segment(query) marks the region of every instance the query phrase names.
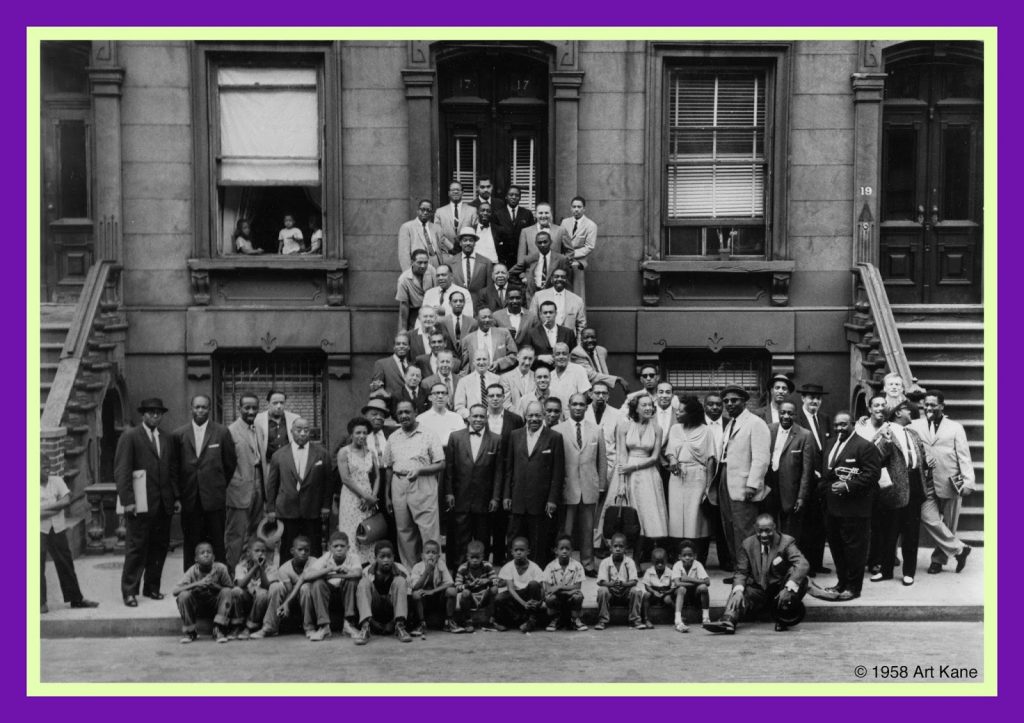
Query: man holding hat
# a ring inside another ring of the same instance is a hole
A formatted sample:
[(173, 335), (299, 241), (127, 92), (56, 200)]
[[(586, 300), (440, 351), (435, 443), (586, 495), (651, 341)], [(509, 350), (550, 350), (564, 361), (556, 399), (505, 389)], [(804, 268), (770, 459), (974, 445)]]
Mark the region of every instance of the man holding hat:
[(825, 450), (831, 447), (832, 433), (827, 414), (821, 410), (823, 397), (827, 393), (820, 384), (808, 383), (802, 385), (798, 391), (803, 403), (797, 415), (796, 423), (808, 430), (811, 434), (813, 457), (812, 461), (814, 478), (803, 516), (803, 530), (800, 536), (801, 547), (811, 566), (810, 576), (814, 577), (818, 574), (827, 574), (832, 571), (823, 565), (825, 542), (825, 506), (818, 482), (821, 477), (821, 465)]
[[(480, 293), (488, 286), (492, 273), (493, 262), (483, 248), (477, 253), (477, 242), (479, 237), (476, 231), (470, 227), (463, 227), (459, 232), (459, 244), (462, 252), (453, 258), (451, 264), (454, 283), (470, 291), (475, 308), (480, 308)], [(489, 215), (490, 205), (485, 203), (481, 205), (478, 211), (481, 215), (481, 222), (485, 211)], [(490, 242), (489, 254), (496, 257), (493, 242)]]
[(730, 555), (734, 560), (744, 540), (754, 534), (754, 525), (760, 503), (768, 493), (764, 480), (770, 461), (770, 431), (763, 419), (751, 413), (745, 406), (750, 394), (739, 385), (728, 385), (720, 391), (726, 412), (730, 419), (723, 431), (723, 448), (721, 462), (717, 476), (719, 480), (719, 505), (723, 526), (727, 531), (732, 528), (733, 534), (727, 537)]
[(714, 633), (734, 634), (738, 620), (742, 617), (752, 617), (766, 607), (770, 607), (775, 621), (775, 631), (781, 632), (798, 624), (804, 617), (805, 610), (802, 600), (808, 589), (808, 563), (791, 536), (779, 533), (771, 515), (761, 513), (756, 520), (756, 533), (744, 539), (739, 548), (732, 590), (720, 621), (702, 625), (707, 631)]
[[(124, 507), (126, 530), (124, 563), (121, 580), (122, 595), (125, 606), (136, 607), (140, 586), (144, 595), (158, 601), (165, 596), (160, 592), (161, 575), (169, 545), (171, 517), (178, 507), (170, 475), (171, 438), (159, 429), (160, 422), (167, 409), (159, 398), (143, 399), (137, 410), (143, 415), (143, 423), (127, 430), (120, 436), (115, 452), (114, 477), (119, 499)], [(145, 490), (144, 498), (136, 493)]]
[(775, 375), (771, 378), (767, 405), (757, 410), (755, 414), (760, 417), (769, 425), (780, 421), (779, 410), (783, 401), (795, 391), (795, 384), (787, 375), (780, 373)]

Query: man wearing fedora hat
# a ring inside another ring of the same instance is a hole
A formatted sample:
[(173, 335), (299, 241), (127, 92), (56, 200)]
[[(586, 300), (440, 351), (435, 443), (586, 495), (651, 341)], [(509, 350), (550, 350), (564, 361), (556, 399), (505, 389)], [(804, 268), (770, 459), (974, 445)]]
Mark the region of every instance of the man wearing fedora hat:
[[(480, 307), (480, 294), (487, 286), (491, 278), (493, 265), (492, 257), (496, 261), (496, 253), (492, 240), (487, 250), (482, 245), (478, 253), (477, 248), (479, 234), (471, 227), (463, 227), (459, 232), (459, 244), (462, 252), (453, 258), (451, 265), (454, 282), (469, 291), (476, 309)], [(490, 205), (485, 203), (478, 210), (482, 224), (486, 213), (489, 222), (490, 212)], [(489, 225), (483, 229), (489, 231)]]
[(758, 409), (755, 414), (760, 417), (769, 425), (780, 421), (779, 410), (781, 405), (795, 390), (795, 383), (785, 374), (780, 373), (773, 376), (770, 382), (767, 404), (763, 407)]
[(796, 423), (808, 430), (811, 435), (813, 457), (812, 461), (814, 477), (803, 515), (803, 530), (800, 536), (801, 547), (811, 566), (810, 576), (814, 577), (818, 574), (827, 574), (832, 571), (823, 565), (826, 536), (825, 525), (825, 502), (818, 483), (821, 477), (821, 465), (825, 449), (829, 449), (832, 438), (832, 433), (827, 414), (822, 411), (822, 400), (827, 393), (819, 383), (805, 383), (798, 390), (803, 403), (797, 415)]
[[(171, 481), (170, 460), (173, 445), (172, 438), (159, 429), (160, 422), (167, 409), (159, 398), (146, 398), (137, 409), (143, 416), (142, 423), (124, 432), (119, 438), (115, 453), (114, 478), (120, 501), (124, 507), (126, 530), (124, 563), (121, 580), (121, 589), (124, 605), (136, 607), (140, 589), (145, 596), (158, 600), (164, 597), (160, 590), (162, 571), (169, 545), (171, 517), (177, 509), (176, 495)], [(137, 482), (144, 483), (145, 500), (135, 495), (144, 488)]]

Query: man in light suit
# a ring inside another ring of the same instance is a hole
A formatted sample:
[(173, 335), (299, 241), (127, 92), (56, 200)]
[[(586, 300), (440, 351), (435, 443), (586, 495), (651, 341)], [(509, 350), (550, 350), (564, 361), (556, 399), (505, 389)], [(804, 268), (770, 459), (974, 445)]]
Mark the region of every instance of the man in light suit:
[(704, 623), (703, 627), (711, 633), (733, 634), (740, 618), (750, 618), (766, 607), (770, 607), (775, 621), (775, 632), (782, 632), (799, 623), (804, 613), (803, 599), (808, 589), (809, 564), (791, 536), (777, 532), (775, 522), (769, 514), (757, 516), (755, 534), (745, 539), (739, 548), (732, 589), (721, 619), (713, 623)]
[(181, 503), (181, 524), (183, 536), (183, 570), (188, 570), (194, 563), (194, 549), (199, 542), (208, 542), (213, 546), (215, 559), (221, 562), (225, 561), (225, 546), (226, 492), (229, 480), (233, 477), (236, 465), (236, 457), (234, 441), (226, 427), (210, 420), (210, 398), (203, 394), (194, 396), (191, 402), (192, 421), (173, 432), (171, 443), (170, 476), (176, 497)]
[(479, 540), (485, 544), (485, 560), (490, 551), (489, 513), (497, 510), (502, 487), (503, 456), (500, 436), (490, 432), (487, 426), (487, 412), (484, 404), (475, 404), (470, 407), (469, 427), (452, 433), (449, 438), (446, 460), (446, 473), (443, 479), (443, 491), (447, 508), (454, 511), (455, 541), (447, 560), (449, 569), (456, 570), (470, 541)]
[(476, 222), (476, 215), (475, 208), (467, 203), (462, 202), (462, 190), (460, 182), (454, 181), (448, 187), (449, 203), (439, 207), (435, 213), (434, 221), (440, 228), (441, 235), (445, 241), (445, 253), (450, 253), (457, 248), (457, 230), (464, 226), (474, 226)]
[(796, 424), (797, 406), (794, 401), (787, 399), (779, 407), (780, 422), (769, 425), (771, 457), (767, 480), (772, 489), (768, 501), (769, 505), (778, 515), (783, 533), (792, 537), (798, 542), (802, 527), (802, 512), (811, 493), (812, 484), (816, 481), (813, 474), (814, 443), (809, 432)]
[(561, 250), (570, 260), (570, 264), (574, 272), (574, 280), (573, 291), (580, 297), (585, 299), (584, 271), (587, 266), (587, 258), (594, 250), (596, 246), (598, 228), (596, 224), (585, 215), (586, 200), (581, 196), (575, 196), (571, 201), (571, 216), (562, 220), (561, 225), (563, 236)]
[(227, 568), (232, 572), (240, 559), (245, 540), (255, 533), (263, 508), (263, 470), (254, 422), (259, 410), (259, 401), (256, 395), (244, 392), (239, 398), (239, 416), (227, 427), (234, 442), (237, 462), (235, 471), (228, 485), (226, 496), (225, 551)]
[(452, 314), (451, 301), (452, 294), (459, 292), (463, 293), (465, 312), (472, 317), (474, 310), (473, 300), (468, 290), (453, 283), (452, 268), (447, 264), (443, 264), (435, 269), (435, 285), (425, 291), (422, 306), (429, 306), (436, 309), (439, 317), (443, 320)]
[(742, 541), (753, 534), (759, 504), (767, 494), (764, 478), (770, 462), (770, 432), (767, 424), (760, 418), (753, 415), (745, 406), (750, 394), (738, 385), (728, 385), (721, 390), (722, 400), (730, 419), (723, 432), (723, 455), (717, 476), (719, 480), (718, 501), (724, 530), (733, 532), (731, 536), (727, 534), (730, 556), (734, 560)]
[(375, 360), (370, 383), (370, 392), (383, 390), (392, 400), (401, 394), (401, 390), (405, 383), (405, 374), (413, 360), (409, 357), (410, 347), (410, 338), (408, 332), (400, 332), (394, 336), (392, 356)]
[(492, 384), (500, 384), (500, 378), (494, 373), (489, 371), (490, 358), (486, 350), (478, 348), (472, 360), (473, 371), (464, 375), (459, 381), (455, 392), (454, 409), (463, 419), (468, 419), (470, 414), (470, 407), (475, 404), (486, 404), (486, 387)]
[(598, 345), (597, 332), (591, 328), (583, 328), (579, 338), (579, 344), (572, 350), (570, 360), (584, 368), (592, 385), (601, 382), (605, 383), (610, 390), (618, 383), (625, 393), (629, 392), (628, 382), (623, 378), (609, 373), (606, 348)]
[(529, 345), (519, 347), (517, 354), (517, 367), (507, 372), (501, 376), (501, 383), (504, 388), (509, 408), (514, 410), (520, 408), (521, 401), (524, 397), (533, 395), (536, 390), (534, 374), (532, 370), (535, 359), (535, 350)]
[[(932, 462), (933, 492), (927, 496), (922, 509), (922, 521), (936, 540), (941, 540), (942, 530), (936, 523), (938, 517), (954, 536), (957, 530), (962, 498), (971, 494), (975, 487), (975, 476), (968, 442), (964, 428), (961, 424), (944, 416), (944, 397), (942, 392), (928, 392), (923, 399), (925, 418), (911, 422), (911, 428), (918, 433)], [(933, 552), (927, 573), (936, 575), (948, 561), (948, 554), (939, 545)], [(956, 572), (961, 572), (972, 549), (964, 545), (956, 557)], [(962, 488), (958, 491), (953, 481), (962, 478)]]
[(459, 231), (459, 241), (461, 252), (451, 260), (451, 265), (454, 283), (469, 291), (475, 308), (479, 308), (480, 304), (479, 295), (489, 285), (492, 272), (493, 264), (487, 257), (476, 252), (477, 233), (471, 228), (465, 227)]
[(552, 285), (552, 275), (556, 270), (561, 269), (565, 271), (570, 280), (572, 276), (572, 271), (567, 258), (563, 255), (553, 250), (551, 237), (545, 230), (537, 233), (535, 240), (537, 252), (529, 255), (521, 262), (517, 263), (510, 271), (510, 275), (525, 287), (528, 298), (532, 299), (533, 295), (539, 291)]
[(271, 388), (266, 397), (269, 407), (255, 416), (254, 424), (262, 469), (262, 479), (265, 483), (269, 469), (269, 463), (274, 453), (279, 449), (291, 443), (290, 429), (299, 415), (284, 409), (287, 399), (285, 393)]
[(494, 326), (493, 314), (489, 308), (481, 307), (477, 314), (477, 331), (463, 337), (461, 348), (461, 354), (464, 366), (474, 359), (478, 350), (485, 351), (489, 359), (488, 370), (496, 374), (500, 374), (510, 369), (516, 365), (516, 358), (517, 346), (510, 333), (507, 329)]
[[(125, 557), (121, 580), (121, 588), (124, 604), (136, 608), (141, 585), (142, 594), (158, 601), (165, 596), (160, 592), (162, 571), (169, 545), (171, 519), (178, 506), (170, 475), (170, 458), (172, 450), (172, 437), (163, 433), (159, 428), (160, 421), (167, 410), (159, 398), (150, 398), (142, 401), (137, 410), (143, 415), (143, 423), (125, 431), (118, 440), (114, 462), (114, 478), (118, 496), (124, 508), (126, 533), (125, 542)], [(146, 513), (138, 512), (132, 476), (135, 471), (144, 471), (146, 478)]]
[(525, 537), (529, 542), (531, 553), (539, 566), (544, 567), (553, 557), (549, 539), (549, 531), (561, 501), (565, 471), (563, 442), (560, 435), (544, 426), (542, 406), (535, 400), (526, 407), (526, 427), (512, 431), (504, 466), (503, 507), (511, 514), (508, 538)]
[(519, 236), (519, 243), (516, 261), (517, 266), (523, 264), (528, 256), (537, 254), (536, 237), (541, 231), (548, 234), (552, 242), (552, 249), (562, 249), (564, 244), (564, 233), (560, 226), (554, 224), (550, 204), (543, 202), (536, 205), (536, 213), (537, 223), (522, 230)]
[(567, 290), (568, 274), (565, 269), (555, 269), (551, 274), (551, 286), (536, 292), (532, 297), (530, 310), (536, 312), (543, 301), (553, 301), (556, 305), (556, 323), (573, 330), (578, 336), (587, 326), (586, 313), (582, 299), (571, 291)]
[(528, 342), (527, 340), (530, 329), (538, 323), (536, 315), (532, 312), (523, 308), (525, 300), (525, 291), (520, 288), (512, 288), (508, 291), (505, 307), (495, 312), (493, 316), (495, 324), (510, 331), (517, 346), (520, 347)]
[(451, 253), (451, 246), (442, 236), (440, 227), (433, 223), (434, 211), (432, 202), (427, 199), (423, 199), (418, 202), (417, 218), (405, 222), (400, 228), (398, 236), (398, 260), (402, 270), (408, 270), (411, 265), (411, 252), (416, 249), (422, 249), (427, 252), (429, 265), (435, 267), (444, 263), (444, 254)]
[(535, 224), (536, 220), (533, 213), (519, 205), (521, 197), (521, 189), (515, 185), (510, 185), (506, 193), (505, 203), (495, 202), (493, 208), (494, 224), (502, 229), (501, 235), (503, 242), (498, 249), (499, 261), (509, 266), (513, 265), (517, 262), (518, 241), (523, 230)]
[(328, 519), (333, 491), (330, 481), (331, 467), (327, 451), (320, 445), (309, 443), (309, 423), (300, 417), (293, 423), (291, 431), (293, 442), (277, 451), (271, 461), (266, 484), (266, 517), (272, 522), (280, 518), (285, 527), (280, 542), (280, 566), (291, 558), (292, 541), (299, 535), (306, 535), (311, 541), (311, 556), (316, 557), (322, 553), (322, 524)]
[(588, 409), (587, 397), (583, 394), (573, 394), (569, 399), (569, 418), (553, 428), (562, 436), (566, 469), (562, 501), (562, 532), (570, 536), (578, 530), (579, 540), (580, 560), (588, 577), (596, 577), (597, 573), (593, 550), (595, 517), (598, 500), (608, 487), (608, 468), (605, 439), (602, 429), (584, 418)]

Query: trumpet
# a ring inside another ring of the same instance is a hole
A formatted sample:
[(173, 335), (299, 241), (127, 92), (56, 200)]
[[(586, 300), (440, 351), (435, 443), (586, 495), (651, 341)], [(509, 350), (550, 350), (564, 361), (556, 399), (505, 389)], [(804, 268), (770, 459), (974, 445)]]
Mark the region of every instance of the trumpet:
[(856, 467), (849, 467), (841, 466), (835, 468), (834, 471), (838, 480), (844, 482), (848, 482), (860, 473), (860, 468)]

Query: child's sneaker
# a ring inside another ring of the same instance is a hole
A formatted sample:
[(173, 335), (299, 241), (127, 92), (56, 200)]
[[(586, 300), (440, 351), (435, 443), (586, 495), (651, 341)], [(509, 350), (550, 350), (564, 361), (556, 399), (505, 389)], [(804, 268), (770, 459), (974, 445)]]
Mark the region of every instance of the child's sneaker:
[(237, 639), (241, 641), (246, 641), (250, 639), (251, 635), (251, 631), (247, 628), (241, 628), (238, 633)]
[(272, 632), (265, 628), (263, 628), (251, 634), (250, 639), (263, 639), (268, 637), (272, 637), (276, 635), (276, 633)]
[(343, 635), (353, 638), (357, 637), (359, 634), (359, 630), (352, 625), (348, 620), (345, 619), (342, 631)]
[(556, 620), (552, 620), (545, 628), (546, 632), (556, 632), (559, 627)]
[(485, 632), (505, 632), (508, 628), (498, 622), (492, 618), (485, 624), (480, 628)]
[(410, 631), (407, 632), (413, 637), (421, 637), (425, 635), (426, 630), (425, 623), (422, 622)]
[(412, 641), (412, 637), (406, 629), (404, 623), (397, 623), (395, 626), (395, 637), (401, 642), (406, 643)]
[(474, 632), (476, 630), (471, 622), (467, 622), (465, 626), (463, 628), (463, 632), (466, 633), (470, 634)]
[(582, 632), (582, 631), (586, 631), (590, 628), (578, 617), (572, 618), (572, 625), (574, 630)]
[(368, 622), (364, 622), (360, 629), (354, 638), (355, 645), (365, 645), (369, 642), (370, 632), (370, 626)]
[(651, 623), (649, 619), (644, 621), (645, 628), (649, 630), (654, 628), (655, 626)]
[(182, 644), (189, 644), (197, 640), (198, 636), (198, 632), (194, 631), (185, 632), (179, 642)]
[(597, 631), (602, 631), (606, 629), (606, 623), (600, 621), (593, 627)]
[(228, 638), (225, 634), (223, 630), (219, 626), (215, 626), (214, 633), (214, 637), (217, 643), (221, 644), (229, 642)]
[(677, 621), (674, 626), (676, 631), (682, 633), (686, 633), (690, 631), (688, 627), (683, 621)]
[(310, 641), (316, 642), (328, 639), (332, 636), (332, 633), (329, 625), (322, 625), (309, 636)]
[(449, 633), (456, 634), (460, 634), (466, 632), (465, 628), (459, 625), (452, 619), (450, 618), (445, 621), (444, 626), (444, 631)]
[(241, 633), (245, 630), (244, 626), (235, 626), (229, 631), (227, 636), (229, 640), (239, 640)]

